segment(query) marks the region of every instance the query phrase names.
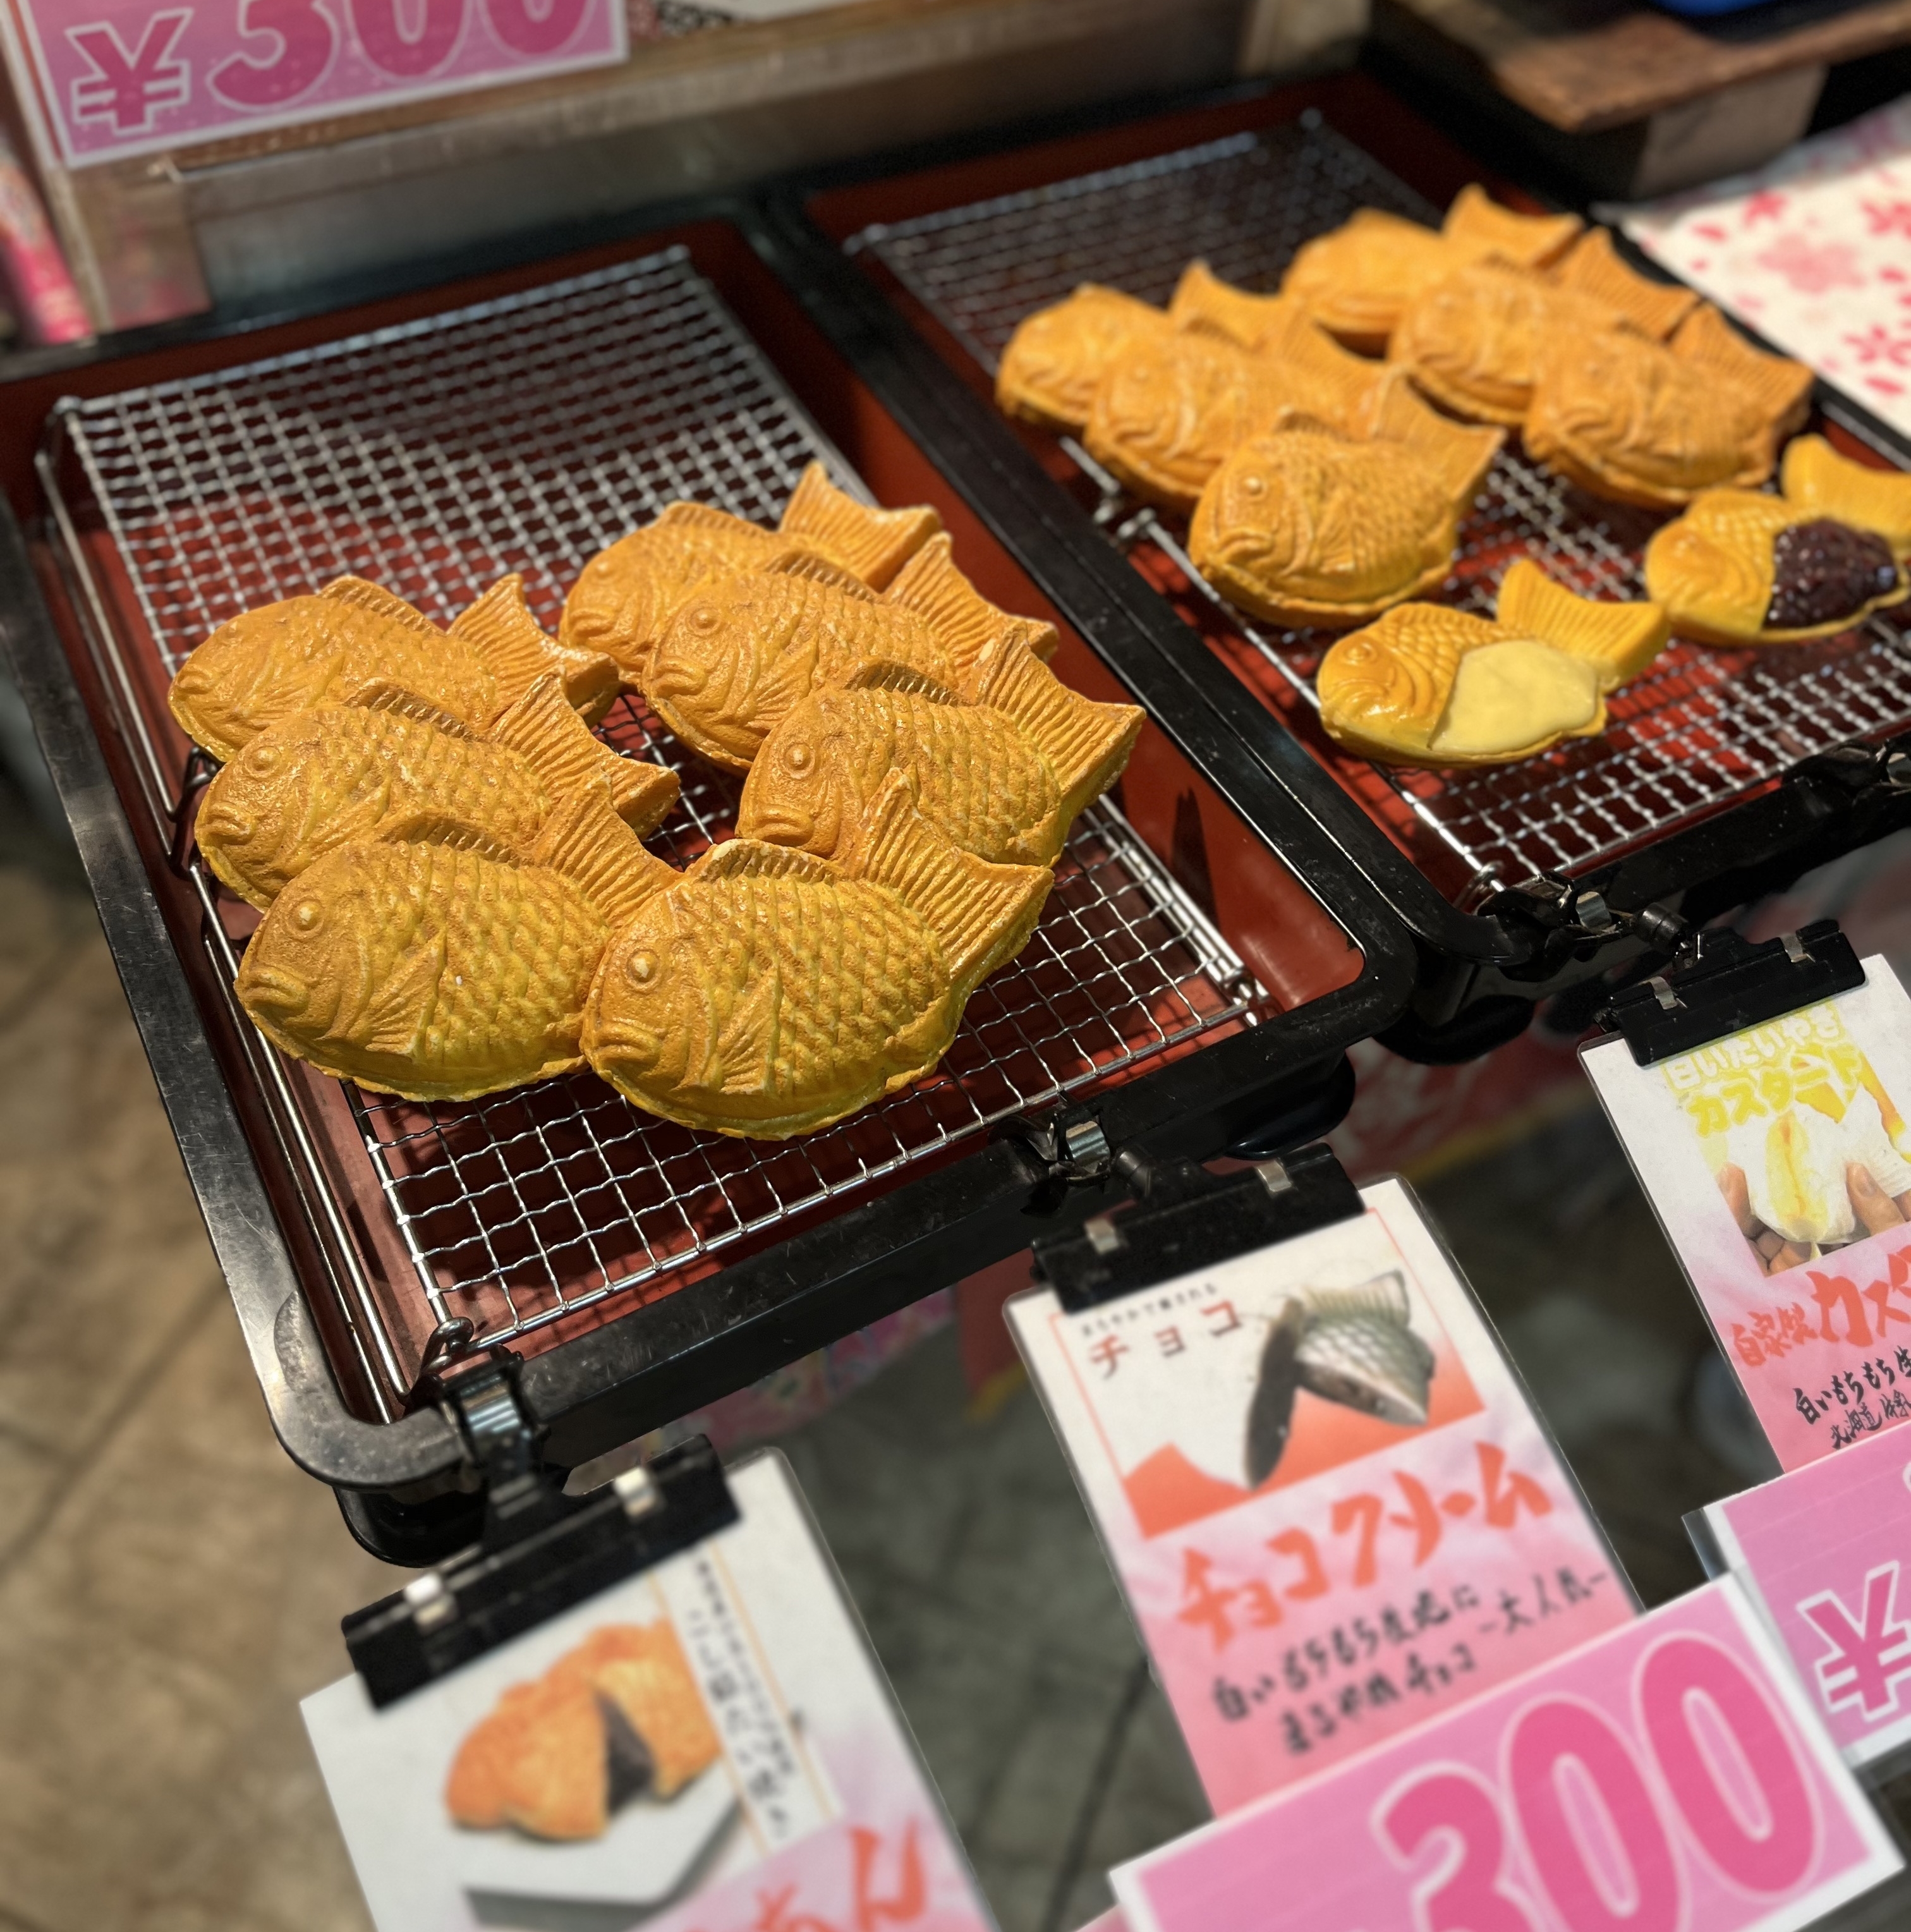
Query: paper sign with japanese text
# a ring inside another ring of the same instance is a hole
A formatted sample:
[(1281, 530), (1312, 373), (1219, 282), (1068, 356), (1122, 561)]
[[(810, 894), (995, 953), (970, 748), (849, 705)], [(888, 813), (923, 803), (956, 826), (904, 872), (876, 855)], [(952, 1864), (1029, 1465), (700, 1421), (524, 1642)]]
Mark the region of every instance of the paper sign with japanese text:
[(1624, 1040), (1604, 1041), (1586, 1050), (1582, 1063), (1684, 1271), (1784, 1468), (1792, 1469), (1911, 1417), (1911, 1134), (1903, 1108), (1911, 1102), (1911, 1000), (1884, 959), (1871, 957), (1863, 987), (1651, 1065), (1638, 1065)]
[(1630, 1592), (1466, 1288), (1400, 1182), (1363, 1190), (1364, 1215), (1072, 1315), (1046, 1289), (1009, 1304), (1011, 1326), (1076, 1472), (1214, 1808), (1224, 1812), (1369, 1748), (1632, 1616)]
[(625, 0), (0, 0), (0, 16), (28, 64), (40, 112), (61, 160), (74, 167), (620, 61), (628, 49)]
[(1112, 1874), (1130, 1932), (1791, 1932), (1880, 1883), (1903, 1865), (1890, 1836), (1812, 1715), (1784, 1661), (1736, 1584), (1728, 1580), (1695, 1592), (1336, 1770), (1200, 1829)]
[(304, 1716), (379, 1932), (474, 1932), (478, 1927), (644, 1924), (649, 1932), (990, 1932), (992, 1921), (782, 1457), (754, 1456), (730, 1473), (739, 1522), (381, 1711), (355, 1675), (304, 1700)]
[(1789, 1657), (1810, 1702), (1850, 1765), (1868, 1765), (1911, 1742), (1911, 1436), (1870, 1436), (1834, 1459), (1824, 1459), (1705, 1509), (1704, 1517), (1726, 1566), (1743, 1584)]

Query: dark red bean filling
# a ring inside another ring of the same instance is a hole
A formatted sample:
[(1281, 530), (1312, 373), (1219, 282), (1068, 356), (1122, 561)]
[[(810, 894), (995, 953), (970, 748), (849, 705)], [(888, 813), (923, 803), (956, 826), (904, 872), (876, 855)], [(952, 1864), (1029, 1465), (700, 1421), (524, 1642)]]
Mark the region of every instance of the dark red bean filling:
[(1857, 615), (1867, 604), (1899, 587), (1899, 571), (1888, 544), (1882, 537), (1828, 519), (1818, 519), (1785, 527), (1776, 536), (1774, 546), (1774, 587), (1764, 620), (1766, 628), (1804, 629)]

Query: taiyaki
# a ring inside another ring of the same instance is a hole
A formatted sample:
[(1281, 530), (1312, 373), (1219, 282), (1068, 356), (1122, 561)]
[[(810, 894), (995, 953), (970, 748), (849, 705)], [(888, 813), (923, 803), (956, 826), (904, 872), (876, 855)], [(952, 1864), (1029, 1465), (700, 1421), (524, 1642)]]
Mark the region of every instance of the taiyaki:
[(1549, 280), (1561, 290), (1589, 296), (1625, 314), (1640, 332), (1660, 341), (1670, 337), (1701, 301), (1696, 292), (1678, 284), (1658, 283), (1636, 272), (1619, 258), (1608, 229), (1596, 226), (1587, 230), (1561, 260), (1546, 272)]
[(524, 601), (520, 578), (506, 576), (444, 632), (395, 594), (358, 578), (338, 578), (316, 595), (291, 598), (249, 611), (220, 626), (189, 655), (171, 684), (168, 704), (187, 734), (218, 760), (228, 760), (259, 732), (291, 714), (370, 688), (396, 688), (412, 694), (468, 724), (484, 728), (547, 671), (561, 676), (568, 700), (588, 716), (598, 716), (616, 694), (615, 667), (602, 657), (560, 647), (545, 636)]
[(982, 977), (1018, 952), (1032, 930), (1052, 881), (1046, 867), (995, 866), (958, 850), (913, 810), (907, 781), (898, 772), (888, 780), (850, 858), (837, 864), (797, 850), (738, 838), (714, 847), (625, 926), (606, 954), (586, 1012), (584, 1046), (596, 1071), (637, 1106), (682, 1125), (746, 1137), (780, 1138), (821, 1127), (928, 1074), (951, 1043), (968, 996)]
[(1096, 387), (1117, 353), (1139, 340), (1155, 339), (1170, 333), (1173, 326), (1165, 312), (1114, 289), (1084, 283), (1064, 302), (1034, 312), (1019, 324), (1004, 348), (997, 371), (996, 394), (999, 406), (1008, 414), (1055, 430), (1078, 430), (1086, 424)]
[(559, 634), (565, 644), (611, 656), (629, 688), (643, 688), (656, 641), (672, 615), (698, 584), (712, 574), (761, 567), (780, 556), (812, 554), (878, 588), (884, 587), (914, 551), (940, 526), (936, 512), (926, 506), (894, 511), (869, 509), (831, 486), (819, 463), (806, 467), (775, 532), (700, 503), (676, 502), (667, 506), (652, 522), (609, 546), (587, 563), (567, 598)]
[(688, 746), (713, 764), (740, 773), (747, 771), (766, 734), (813, 687), (842, 684), (866, 663), (889, 662), (966, 696), (981, 655), (992, 638), (1018, 635), (1040, 656), (1052, 653), (1056, 640), (1052, 626), (1002, 614), (982, 600), (953, 566), (946, 537), (938, 537), (878, 596), (856, 579), (809, 558), (784, 557), (765, 569), (708, 579), (668, 626), (656, 651), (644, 694), (660, 719)]
[(1563, 737), (1594, 735), (1605, 728), (1604, 694), (1638, 674), (1664, 645), (1669, 632), (1665, 611), (1656, 603), (1603, 603), (1576, 598), (1523, 558), (1507, 572), (1493, 621), (1444, 606), (1408, 603), (1389, 611), (1374, 624), (1334, 644), (1323, 659), (1316, 681), (1323, 725), (1339, 741), (1379, 762), (1444, 767), (1506, 763), (1538, 754)]
[(1342, 626), (1361, 622), (1391, 604), (1433, 587), (1447, 575), (1457, 542), (1458, 526), (1502, 443), (1499, 430), (1462, 428), (1437, 416), (1416, 398), (1397, 371), (1374, 416), (1375, 440), (1356, 440), (1333, 425), (1292, 415), (1268, 434), (1244, 444), (1220, 468), (1203, 493), (1190, 528), (1189, 554), (1206, 578), (1240, 608), (1280, 624)]
[(640, 838), (650, 834), (677, 801), (677, 777), (658, 765), (622, 758), (593, 736), (564, 699), (556, 678), (547, 674), (484, 734), (401, 692), (355, 693), (343, 704), (295, 713), (258, 734), (211, 782), (195, 825), (199, 848), (222, 882), (262, 910), (310, 865), (338, 846), (374, 836), (382, 826), (438, 812), (484, 832), (496, 843), (526, 854), (559, 800), (596, 781), (608, 782), (614, 807)]
[(442, 814), (400, 824), (321, 857), (277, 898), (248, 945), (235, 985), (242, 1005), (272, 1043), (326, 1072), (416, 1100), (466, 1100), (577, 1068), (584, 1004), (610, 933), (680, 875), (647, 852), (613, 810), (602, 782), (562, 802), (542, 827), (528, 859)]
[(1702, 493), (1679, 518), (1655, 532), (1646, 546), (1644, 562), (1648, 592), (1667, 607), (1674, 631), (1700, 642), (1729, 646), (1796, 642), (1845, 631), (1876, 610), (1904, 602), (1911, 591), (1900, 555), (1911, 553), (1911, 477), (1874, 472), (1838, 457), (1821, 438), (1795, 441), (1785, 453), (1784, 496), (1730, 489)]
[(1216, 278), (1204, 261), (1196, 260), (1184, 271), (1169, 304), (1168, 314), (1178, 328), (1198, 326), (1218, 334), (1250, 352), (1283, 338), (1305, 309), (1291, 296), (1252, 293)]
[(1190, 512), (1207, 483), (1232, 452), (1271, 425), (1283, 410), (1296, 409), (1355, 431), (1364, 425), (1384, 372), (1336, 347), (1303, 313), (1290, 307), (1258, 350), (1250, 352), (1208, 328), (1190, 328), (1126, 351), (1113, 360), (1096, 395), (1083, 439), (1090, 453), (1138, 496), (1179, 511)]
[(1542, 338), (1576, 338), (1634, 326), (1622, 312), (1588, 296), (1552, 286), (1531, 274), (1495, 260), (1464, 266), (1409, 298), (1390, 341), (1389, 360), (1409, 371), (1417, 386), (1440, 406), (1463, 417), (1511, 427), (1522, 422), (1531, 401), (1537, 346)]
[(1374, 208), (1360, 208), (1342, 226), (1307, 243), (1296, 254), (1282, 280), (1281, 292), (1302, 303), (1322, 326), (1351, 348), (1374, 354), (1384, 353), (1405, 306), (1414, 296), (1469, 262), (1495, 257), (1521, 268), (1536, 268), (1551, 262), (1570, 244), (1582, 225), (1574, 215), (1525, 216), (1498, 206), (1471, 184), (1454, 200), (1440, 232)]
[(1770, 476), (1779, 440), (1798, 421), (1812, 380), (1802, 365), (1761, 354), (1740, 342), (1708, 306), (1688, 316), (1670, 347), (1622, 331), (1588, 338), (1541, 338), (1523, 436), (1528, 453), (1596, 494), (1651, 507), (1680, 507), (1704, 490), (1728, 484), (1751, 488)]
[(864, 668), (843, 688), (812, 691), (768, 735), (744, 785), (737, 822), (738, 836), (802, 848), (824, 857), (844, 857), (891, 772), (904, 775), (917, 811), (960, 848), (998, 863), (1049, 864), (1057, 857), (1075, 817), (1120, 774), (1145, 717), (1137, 706), (1094, 703), (1062, 686), (1018, 638), (992, 646), (970, 704), (914, 674), (880, 664)]

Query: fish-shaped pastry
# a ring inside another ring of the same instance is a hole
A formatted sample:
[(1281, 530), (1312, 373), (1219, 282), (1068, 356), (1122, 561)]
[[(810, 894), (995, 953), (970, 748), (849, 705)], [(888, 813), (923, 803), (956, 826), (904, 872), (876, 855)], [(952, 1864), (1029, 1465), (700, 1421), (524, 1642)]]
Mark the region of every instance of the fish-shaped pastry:
[(410, 692), (470, 725), (484, 728), (547, 672), (561, 678), (568, 700), (588, 718), (598, 717), (616, 695), (616, 668), (607, 658), (556, 645), (544, 634), (524, 602), (520, 578), (503, 578), (444, 631), (388, 590), (356, 578), (338, 578), (315, 596), (294, 597), (250, 610), (219, 626), (189, 655), (171, 684), (168, 704), (176, 721), (195, 742), (221, 761), (229, 760), (255, 735), (295, 712), (339, 700), (366, 688), (394, 688)]
[(1440, 232), (1373, 208), (1360, 208), (1341, 227), (1304, 244), (1288, 266), (1280, 292), (1303, 304), (1324, 328), (1349, 347), (1372, 355), (1384, 353), (1405, 308), (1414, 296), (1469, 262), (1496, 258), (1520, 268), (1536, 268), (1553, 261), (1577, 236), (1581, 225), (1576, 216), (1525, 216), (1492, 203), (1476, 185), (1470, 184), (1455, 199)]
[(1697, 641), (1726, 646), (1799, 642), (1848, 630), (1874, 610), (1903, 602), (1911, 592), (1903, 556), (1911, 553), (1911, 477), (1870, 471), (1839, 457), (1820, 437), (1798, 440), (1786, 452), (1783, 495), (1729, 489), (1702, 493), (1678, 519), (1654, 533), (1644, 552), (1648, 592), (1666, 606), (1674, 632)]
[(1058, 856), (1075, 818), (1120, 774), (1145, 717), (1138, 706), (1094, 703), (1062, 685), (1018, 638), (991, 646), (969, 704), (915, 674), (885, 665), (866, 666), (842, 688), (818, 689), (798, 703), (768, 735), (742, 788), (737, 836), (802, 848), (823, 856), (844, 857), (891, 772), (904, 775), (917, 811), (962, 849), (998, 863), (1049, 864)]
[(610, 935), (680, 874), (647, 852), (613, 809), (602, 781), (561, 802), (541, 828), (526, 857), (442, 813), (386, 826), (376, 837), (338, 848), (317, 860), (276, 899), (247, 946), (235, 987), (242, 1006), (272, 1043), (325, 1072), (416, 1100), (466, 1100), (577, 1069), (585, 1000)]
[(1365, 440), (1308, 418), (1292, 415), (1229, 456), (1204, 488), (1190, 528), (1189, 555), (1207, 580), (1241, 608), (1282, 625), (1346, 626), (1434, 586), (1446, 577), (1456, 546), (1459, 524), (1502, 443), (1500, 430), (1454, 425), (1419, 402), (1402, 374), (1394, 372)]
[(1077, 431), (1086, 424), (1096, 388), (1115, 355), (1137, 342), (1170, 334), (1174, 326), (1165, 312), (1115, 289), (1084, 283), (1063, 302), (1034, 312), (1018, 325), (1004, 350), (996, 374), (996, 400), (1006, 413), (1048, 429)]
[(1505, 763), (1534, 755), (1565, 737), (1593, 735), (1605, 728), (1605, 694), (1638, 674), (1665, 644), (1669, 632), (1664, 609), (1652, 602), (1608, 603), (1576, 598), (1524, 558), (1508, 570), (1492, 621), (1444, 606), (1414, 603), (1394, 608), (1367, 628), (1337, 640), (1324, 657), (1316, 680), (1323, 725), (1337, 741), (1381, 763), (1446, 768)]
[(1090, 454), (1138, 496), (1178, 512), (1191, 512), (1206, 484), (1232, 452), (1271, 426), (1283, 411), (1294, 409), (1357, 432), (1364, 429), (1385, 372), (1337, 347), (1304, 314), (1290, 306), (1277, 328), (1251, 352), (1202, 325), (1125, 352), (1112, 363), (1096, 394), (1083, 439)]
[(875, 802), (871, 826), (840, 863), (789, 848), (738, 838), (713, 847), (624, 926), (606, 954), (587, 1008), (583, 1045), (595, 1070), (638, 1107), (686, 1126), (752, 1138), (781, 1138), (818, 1129), (928, 1074), (951, 1044), (968, 996), (983, 976), (1018, 952), (1032, 930), (1052, 881), (1046, 867), (995, 866), (958, 850), (914, 810), (906, 779), (894, 773)]
[(1282, 338), (1306, 310), (1291, 296), (1253, 293), (1216, 278), (1205, 261), (1196, 260), (1184, 269), (1169, 303), (1168, 315), (1179, 329), (1198, 326), (1222, 336), (1251, 352)]
[(711, 576), (764, 566), (781, 556), (812, 554), (878, 589), (884, 588), (909, 557), (940, 527), (938, 514), (927, 506), (889, 512), (864, 506), (830, 484), (820, 463), (806, 467), (775, 532), (706, 505), (680, 502), (669, 505), (650, 523), (608, 547), (586, 564), (567, 598), (560, 629), (564, 644), (608, 655), (616, 662), (627, 688), (643, 689), (656, 643), (670, 618), (697, 585)]
[(1552, 286), (1532, 274), (1495, 260), (1470, 264), (1416, 294), (1407, 302), (1389, 346), (1389, 361), (1408, 370), (1418, 388), (1443, 408), (1467, 418), (1513, 427), (1522, 423), (1531, 403), (1537, 347), (1542, 339), (1581, 338), (1634, 325), (1622, 312), (1588, 296)]
[(890, 663), (965, 696), (982, 654), (992, 638), (1018, 636), (1040, 656), (1052, 655), (1057, 639), (1051, 626), (1003, 614), (983, 600), (955, 566), (946, 536), (938, 536), (917, 555), (880, 596), (857, 580), (809, 557), (786, 556), (766, 569), (707, 579), (670, 621), (657, 646), (644, 692), (652, 710), (674, 734), (710, 763), (739, 773), (747, 772), (767, 733), (813, 688), (844, 684), (866, 663)]
[(1549, 282), (1564, 292), (1585, 295), (1624, 314), (1638, 330), (1656, 340), (1666, 340), (1700, 303), (1699, 294), (1679, 284), (1655, 282), (1633, 269), (1618, 256), (1610, 230), (1596, 226), (1587, 230), (1568, 253), (1546, 272)]
[(484, 832), (494, 842), (526, 854), (560, 800), (592, 783), (608, 782), (614, 808), (640, 838), (649, 835), (678, 800), (678, 778), (660, 766), (621, 757), (590, 732), (550, 674), (541, 678), (484, 733), (404, 692), (383, 689), (352, 694), (343, 704), (297, 712), (260, 733), (211, 781), (195, 822), (198, 845), (217, 877), (262, 910), (295, 878), (334, 848), (374, 835), (382, 826), (438, 812)]

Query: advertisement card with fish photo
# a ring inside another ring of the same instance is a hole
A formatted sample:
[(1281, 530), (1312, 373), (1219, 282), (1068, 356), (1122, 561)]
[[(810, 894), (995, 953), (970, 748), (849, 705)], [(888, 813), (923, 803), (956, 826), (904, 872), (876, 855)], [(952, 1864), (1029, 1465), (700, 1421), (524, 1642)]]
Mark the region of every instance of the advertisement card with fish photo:
[(750, 1932), (767, 1924), (803, 1932), (854, 1932), (876, 1925), (915, 1932), (993, 1932), (988, 1912), (785, 1462), (767, 1451), (729, 1472), (737, 1522), (381, 1710), (356, 1674), (305, 1700), (303, 1712), (344, 1837), (380, 1932), (470, 1932), (479, 1926), (548, 1932)]
[(1333, 1766), (1631, 1618), (1635, 1606), (1628, 1586), (1468, 1289), (1403, 1184), (1394, 1180), (1360, 1191), (1364, 1214), (1073, 1313), (1048, 1288), (1010, 1303), (1011, 1328), (1070, 1460), (1217, 1814)]
[(1911, 1418), (1911, 999), (1882, 957), (1866, 958), (1863, 986), (1652, 1064), (1640, 1064), (1623, 1037), (1586, 1048), (1582, 1061), (1678, 1258), (1784, 1468), (1792, 1469)]

